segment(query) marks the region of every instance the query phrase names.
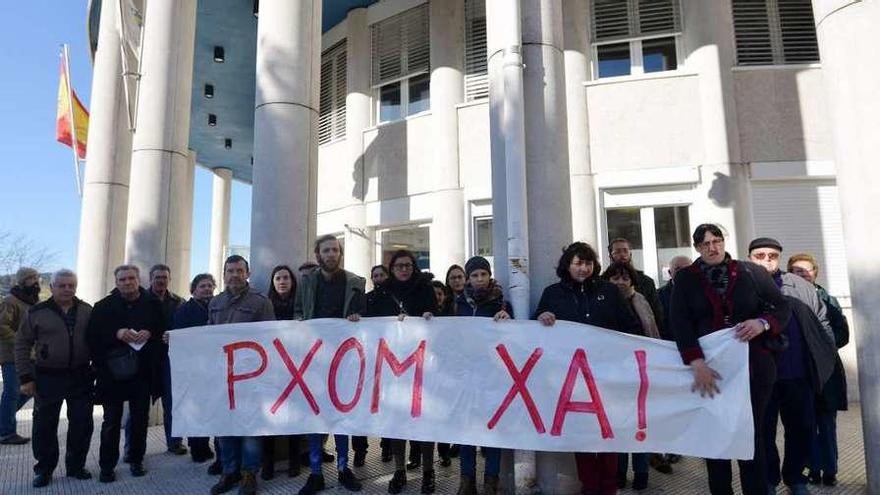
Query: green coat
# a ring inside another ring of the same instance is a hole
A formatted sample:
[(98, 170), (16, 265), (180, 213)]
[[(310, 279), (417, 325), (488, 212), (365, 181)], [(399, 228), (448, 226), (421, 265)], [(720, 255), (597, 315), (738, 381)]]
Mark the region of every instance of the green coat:
[(15, 359), (14, 353), (15, 339), (15, 335), (28, 311), (33, 305), (10, 293), (0, 303), (0, 364), (14, 363)]
[[(294, 305), (294, 320), (308, 320), (313, 318), (318, 281), (321, 274), (320, 268), (316, 268), (303, 274), (297, 286)], [(345, 318), (351, 314), (363, 312), (365, 304), (365, 279), (345, 270), (344, 272), (346, 283), (343, 311)]]

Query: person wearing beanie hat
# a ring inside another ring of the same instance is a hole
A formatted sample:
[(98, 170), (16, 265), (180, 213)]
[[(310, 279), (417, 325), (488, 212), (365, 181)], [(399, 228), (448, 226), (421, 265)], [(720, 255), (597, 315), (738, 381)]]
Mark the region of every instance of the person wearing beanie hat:
[(757, 249), (764, 248), (768, 248), (772, 249), (781, 253), (783, 250), (781, 243), (777, 240), (773, 238), (767, 237), (761, 237), (755, 239), (751, 241), (748, 248), (750, 253)]
[(31, 397), (20, 393), (19, 384), (14, 362), (14, 345), (15, 335), (23, 319), (31, 307), (39, 302), (40, 287), (39, 282), (39, 273), (36, 269), (29, 267), (21, 267), (16, 274), (16, 285), (11, 288), (10, 292), (0, 304), (0, 368), (2, 368), (3, 388), (0, 398), (0, 444), (24, 444), (30, 439), (17, 435), (15, 414)]
[[(484, 257), (474, 256), (468, 260), (465, 266), (467, 281), (463, 292), (456, 297), (455, 306), (457, 316), (473, 316), (492, 317), (495, 321), (506, 320), (512, 318), (512, 308), (503, 298), (502, 290), (491, 276), (491, 266)], [(460, 445), (461, 482), (457, 494), (464, 495), (476, 495), (476, 446)], [(484, 488), (480, 493), (491, 495), (498, 493), (501, 451), (499, 448), (482, 447), (485, 457)]]

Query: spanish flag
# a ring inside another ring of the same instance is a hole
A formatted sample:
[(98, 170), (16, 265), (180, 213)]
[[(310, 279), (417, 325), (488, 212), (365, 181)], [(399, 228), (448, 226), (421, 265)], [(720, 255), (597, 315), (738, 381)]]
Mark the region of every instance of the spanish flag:
[(74, 139), (76, 140), (77, 157), (84, 160), (86, 156), (86, 148), (89, 118), (89, 113), (71, 88), (68, 71), (68, 65), (63, 54), (60, 70), (60, 79), (57, 103), (56, 130), (56, 137), (57, 141), (71, 147)]

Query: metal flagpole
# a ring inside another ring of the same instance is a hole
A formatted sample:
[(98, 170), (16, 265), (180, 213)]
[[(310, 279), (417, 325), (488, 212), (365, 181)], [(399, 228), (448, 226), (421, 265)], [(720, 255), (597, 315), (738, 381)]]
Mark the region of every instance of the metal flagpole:
[(70, 78), (69, 59), (69, 47), (65, 42), (62, 54), (65, 71), (65, 79), (68, 99), (70, 127), (75, 170), (75, 177), (78, 195), (82, 198), (82, 190), (80, 168), (80, 161), (78, 155), (78, 143), (76, 133), (76, 128), (75, 113), (73, 103), (73, 96)]

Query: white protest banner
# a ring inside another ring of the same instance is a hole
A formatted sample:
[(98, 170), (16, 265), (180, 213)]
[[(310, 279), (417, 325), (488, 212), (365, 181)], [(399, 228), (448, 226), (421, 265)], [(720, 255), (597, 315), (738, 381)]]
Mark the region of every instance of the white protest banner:
[(664, 452), (712, 458), (749, 459), (753, 456), (753, 427), (749, 395), (748, 346), (734, 339), (732, 330), (723, 330), (700, 339), (708, 364), (721, 374), (721, 394), (710, 400), (692, 392), (693, 374), (682, 362), (674, 344), (564, 321), (547, 328), (534, 321), (494, 321), (486, 318), (454, 317), (431, 319), (367, 318), (355, 323), (339, 319), (231, 324), (170, 331), (173, 399), (174, 436), (253, 436), (310, 433), (336, 433), (545, 451), (626, 452)]

